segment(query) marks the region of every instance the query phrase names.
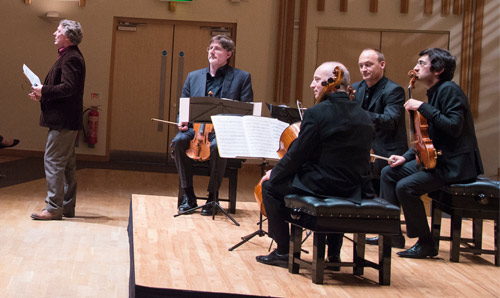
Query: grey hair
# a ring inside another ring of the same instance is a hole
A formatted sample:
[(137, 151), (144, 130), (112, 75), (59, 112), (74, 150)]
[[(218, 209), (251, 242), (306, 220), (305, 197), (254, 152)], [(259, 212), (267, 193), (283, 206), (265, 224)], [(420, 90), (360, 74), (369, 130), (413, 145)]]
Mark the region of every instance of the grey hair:
[(76, 21), (66, 19), (59, 21), (59, 25), (63, 27), (64, 28), (63, 33), (65, 36), (69, 38), (70, 42), (74, 45), (79, 45), (83, 37), (83, 32), (80, 23)]

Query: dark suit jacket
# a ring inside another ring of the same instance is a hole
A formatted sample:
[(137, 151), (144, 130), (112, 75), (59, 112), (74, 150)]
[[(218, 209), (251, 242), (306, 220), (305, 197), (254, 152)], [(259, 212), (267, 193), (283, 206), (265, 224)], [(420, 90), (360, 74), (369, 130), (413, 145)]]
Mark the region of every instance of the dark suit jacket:
[(369, 153), (374, 135), (374, 131), (372, 123), (365, 112), (343, 92), (339, 92), (328, 95), (326, 100), (313, 106), (305, 112), (298, 138), (294, 141), (285, 155), (276, 165), (271, 172), (270, 183), (278, 185), (290, 181), (293, 188), (312, 194), (322, 196), (340, 196), (359, 203), (361, 199), (360, 192), (355, 198), (353, 194), (360, 189), (361, 184), (369, 174)]
[[(468, 100), (464, 93), (458, 85), (451, 81), (440, 81), (427, 91), (428, 103), (423, 103), (418, 110), (427, 120), (429, 126), (428, 131), (433, 144), (434, 148), (442, 151), (442, 155), (438, 157), (435, 171), (439, 175), (447, 182), (456, 182), (474, 179), (480, 174), (484, 172), (477, 141), (475, 134), (474, 124)], [(404, 156), (407, 160), (414, 159), (414, 153), (411, 148)]]
[(86, 73), (85, 62), (82, 54), (77, 46), (70, 46), (64, 50), (47, 75), (42, 88), (40, 125), (46, 127), (53, 129), (63, 129), (78, 130), (82, 128), (82, 120), (83, 100), (85, 77)]
[[(228, 66), (224, 79), (222, 87), (221, 97), (241, 101), (248, 102), (253, 101), (253, 93), (251, 81), (251, 76), (249, 73), (239, 69)], [(182, 97), (201, 97), (206, 96), (206, 86), (208, 67), (190, 72), (187, 77), (182, 92)]]
[[(373, 122), (376, 133), (376, 137), (373, 143), (373, 149), (375, 154), (387, 157), (394, 154), (401, 155), (407, 151), (408, 145), (406, 130), (404, 102), (405, 102), (405, 93), (403, 88), (383, 75), (372, 97), (367, 113)], [(368, 87), (365, 81), (353, 83), (352, 87), (356, 90), (355, 96), (355, 101), (362, 105), (363, 100)], [(387, 162), (382, 160), (381, 162), (386, 166)]]

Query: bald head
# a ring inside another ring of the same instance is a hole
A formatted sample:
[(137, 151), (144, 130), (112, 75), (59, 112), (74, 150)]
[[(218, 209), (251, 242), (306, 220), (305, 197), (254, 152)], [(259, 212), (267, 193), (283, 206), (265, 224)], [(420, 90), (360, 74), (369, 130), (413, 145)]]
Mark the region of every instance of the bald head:
[(346, 86), (348, 86), (350, 82), (350, 75), (346, 67), (342, 64), (338, 62), (334, 61), (329, 61), (331, 62), (326, 62), (320, 65), (316, 70), (313, 77), (313, 81), (311, 83), (310, 88), (313, 89), (314, 94), (316, 101), (320, 95), (321, 96), (322, 91), (323, 87), (321, 83), (326, 81), (330, 78), (335, 78), (334, 69), (338, 66), (343, 72), (343, 79), (340, 87), (337, 91), (345, 91)]
[(360, 55), (358, 62), (360, 73), (363, 79), (367, 83), (368, 87), (375, 85), (383, 76), (386, 63), (385, 60), (384, 55), (380, 52), (373, 49), (364, 49)]

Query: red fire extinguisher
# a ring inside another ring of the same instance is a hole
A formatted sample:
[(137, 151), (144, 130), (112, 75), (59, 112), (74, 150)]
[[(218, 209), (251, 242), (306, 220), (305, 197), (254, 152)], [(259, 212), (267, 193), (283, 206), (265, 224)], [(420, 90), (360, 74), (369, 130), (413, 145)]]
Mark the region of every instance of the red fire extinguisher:
[(98, 129), (98, 123), (99, 117), (98, 106), (90, 106), (92, 107), (87, 109), (83, 112), (89, 111), (88, 116), (88, 122), (87, 131), (85, 133), (85, 140), (88, 144), (88, 147), (93, 148), (94, 148), (96, 143), (97, 143)]

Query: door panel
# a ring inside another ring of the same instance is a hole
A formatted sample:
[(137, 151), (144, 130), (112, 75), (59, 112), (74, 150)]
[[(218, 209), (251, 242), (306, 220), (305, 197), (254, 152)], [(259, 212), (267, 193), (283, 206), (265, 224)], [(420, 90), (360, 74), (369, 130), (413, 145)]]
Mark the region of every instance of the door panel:
[[(173, 47), (172, 89), (171, 90), (169, 117), (170, 121), (177, 122), (178, 107), (179, 99), (182, 93), (182, 88), (189, 72), (198, 69), (204, 68), (208, 66), (208, 54), (206, 50), (209, 41), (212, 36), (210, 30), (204, 29), (196, 25), (175, 25), (175, 32), (176, 36), (182, 36), (185, 38), (176, 38)], [(174, 126), (169, 126), (169, 144), (178, 131), (178, 128)]]
[(351, 83), (352, 83), (362, 80), (358, 66), (358, 61), (361, 51), (366, 48), (373, 48), (378, 49), (380, 46), (380, 32), (374, 31), (348, 30), (320, 28), (318, 34), (318, 46), (317, 65), (327, 61), (337, 61), (345, 65), (349, 72), (351, 77)]
[[(396, 82), (405, 88), (407, 99), (408, 97), (408, 92), (407, 88), (409, 83), (408, 71), (414, 67), (418, 58), (418, 53), (422, 50), (431, 47), (435, 47), (449, 49), (449, 34), (445, 33), (419, 33), (397, 32), (382, 32), (382, 52), (384, 53), (387, 65), (385, 72), (388, 78)], [(412, 97), (423, 101), (427, 101), (425, 88), (417, 80), (415, 84), (415, 88), (412, 92)]]
[[(115, 31), (112, 89), (111, 112), (110, 151), (123, 151), (128, 152), (127, 157), (136, 160), (153, 159), (150, 161), (164, 160), (165, 155), (170, 156), (169, 143), (178, 130), (176, 125), (162, 124), (149, 120), (153, 118), (162, 118), (173, 122), (177, 122), (178, 102), (184, 81), (190, 71), (208, 66), (208, 62), (206, 48), (214, 30), (218, 32), (226, 31), (234, 35), (234, 24), (222, 23), (177, 22), (126, 18), (120, 18), (120, 22), (127, 22), (131, 24), (140, 22), (136, 27), (136, 31)], [(159, 103), (162, 83), (164, 87), (163, 105)], [(160, 83), (162, 71), (165, 79)], [(167, 52), (166, 57), (161, 53)]]
[(162, 58), (162, 52), (167, 51), (167, 59), (163, 59), (167, 72), (165, 82), (165, 101), (163, 115), (168, 117), (168, 97), (170, 90), (171, 51), (173, 40), (173, 24), (147, 23), (137, 26), (137, 32), (121, 31), (116, 31), (115, 47), (113, 71), (113, 91), (110, 142), (110, 150), (151, 152), (155, 153), (160, 152), (164, 154), (167, 142), (167, 135), (164, 130), (159, 132), (157, 123), (150, 120), (152, 117), (157, 118), (159, 113), (160, 103), (160, 78)]

